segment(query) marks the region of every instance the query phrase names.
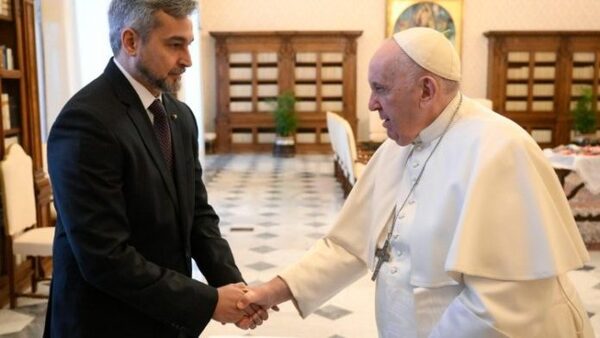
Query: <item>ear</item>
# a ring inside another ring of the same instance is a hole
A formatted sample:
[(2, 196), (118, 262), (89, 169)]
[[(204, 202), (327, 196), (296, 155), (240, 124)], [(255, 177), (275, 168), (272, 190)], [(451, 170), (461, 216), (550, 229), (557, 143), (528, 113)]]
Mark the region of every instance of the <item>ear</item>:
[(126, 28), (122, 31), (121, 36), (122, 49), (127, 56), (135, 56), (139, 47), (138, 36), (137, 32), (130, 28)]
[(438, 82), (431, 76), (425, 75), (419, 79), (419, 83), (421, 91), (420, 102), (424, 103), (432, 102), (435, 97), (440, 89)]

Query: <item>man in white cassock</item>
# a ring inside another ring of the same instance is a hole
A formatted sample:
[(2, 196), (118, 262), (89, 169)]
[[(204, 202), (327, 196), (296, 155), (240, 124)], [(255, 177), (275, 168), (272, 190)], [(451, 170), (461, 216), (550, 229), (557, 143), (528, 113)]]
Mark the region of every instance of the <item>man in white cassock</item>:
[(566, 272), (581, 267), (589, 259), (558, 179), (534, 140), (518, 125), (468, 98), (459, 91), (460, 61), (455, 49), (441, 33), (429, 28), (412, 28), (396, 34), (382, 45), (372, 59), (369, 68), (370, 96), (369, 109), (378, 111), (390, 138), (377, 151), (349, 196), (332, 230), (299, 261), (272, 280), (249, 291), (238, 307), (253, 303), (267, 307), (292, 299), (302, 317), (307, 316), (338, 292), (371, 270), (376, 281), (376, 317), (380, 337), (546, 337), (593, 337), (590, 321)]

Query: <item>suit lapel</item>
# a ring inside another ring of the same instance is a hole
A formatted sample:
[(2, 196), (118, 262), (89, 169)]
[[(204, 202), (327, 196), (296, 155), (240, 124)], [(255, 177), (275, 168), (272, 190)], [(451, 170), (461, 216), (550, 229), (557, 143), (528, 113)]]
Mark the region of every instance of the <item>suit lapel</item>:
[(166, 186), (170, 196), (176, 206), (178, 206), (174, 183), (172, 174), (168, 169), (165, 161), (161, 152), (159, 144), (152, 125), (148, 117), (145, 109), (142, 110), (131, 107), (128, 112), (146, 147), (152, 158), (154, 165), (158, 168), (163, 181)]
[(158, 141), (154, 132), (153, 126), (136, 92), (125, 77), (111, 59), (105, 70), (105, 73), (115, 89), (116, 96), (127, 106), (127, 112), (151, 157), (154, 164), (158, 169), (171, 199), (176, 208), (178, 208), (178, 202), (172, 175), (168, 169), (162, 155)]
[[(167, 115), (170, 115), (169, 124), (171, 127), (171, 139), (173, 142), (173, 162), (174, 180), (177, 187), (177, 193), (179, 204), (179, 231), (183, 240), (183, 245), (187, 253), (192, 252), (190, 247), (192, 222), (189, 217), (189, 211), (193, 210), (194, 206), (189, 204), (190, 199), (189, 196), (190, 186), (194, 186), (195, 182), (189, 180), (192, 176), (187, 172), (187, 157), (191, 152), (186, 152), (185, 141), (186, 129), (184, 117), (177, 118), (177, 114), (180, 112), (173, 98), (168, 95), (163, 95)], [(191, 261), (186, 258), (188, 273), (192, 273)]]
[(180, 207), (179, 211), (180, 215), (181, 233), (185, 243), (189, 243), (189, 236), (191, 224), (185, 214), (186, 211), (191, 209), (188, 205), (188, 199), (186, 193), (190, 185), (195, 183), (185, 181), (190, 176), (186, 174), (186, 155), (183, 136), (184, 134), (183, 118), (177, 118), (179, 110), (169, 95), (163, 95), (165, 107), (167, 111), (167, 114), (171, 116), (170, 121), (171, 132), (173, 148), (174, 164), (174, 179), (176, 186), (176, 190)]

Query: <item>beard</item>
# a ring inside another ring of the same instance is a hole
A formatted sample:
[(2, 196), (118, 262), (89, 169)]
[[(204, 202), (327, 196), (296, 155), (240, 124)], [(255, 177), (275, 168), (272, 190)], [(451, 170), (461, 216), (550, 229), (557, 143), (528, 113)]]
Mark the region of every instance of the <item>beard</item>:
[[(144, 64), (143, 60), (142, 60), (136, 64), (137, 70), (145, 80), (149, 84), (154, 87), (160, 89), (161, 92), (176, 93), (180, 89), (181, 85), (180, 79), (177, 79), (171, 82), (169, 82), (168, 76), (161, 77), (152, 71)], [(185, 72), (185, 68), (175, 68), (170, 71), (168, 75), (180, 75)]]

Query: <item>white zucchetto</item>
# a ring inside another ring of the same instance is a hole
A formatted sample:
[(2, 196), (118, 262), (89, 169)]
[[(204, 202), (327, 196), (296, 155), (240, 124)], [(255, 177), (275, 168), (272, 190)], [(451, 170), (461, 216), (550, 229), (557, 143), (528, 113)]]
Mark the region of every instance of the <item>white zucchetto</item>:
[(451, 80), (460, 81), (461, 77), (461, 72), (460, 59), (456, 50), (448, 39), (441, 33), (431, 28), (419, 27), (413, 27), (394, 34), (393, 38), (396, 42), (409, 57), (419, 65), (429, 71), (441, 77)]

